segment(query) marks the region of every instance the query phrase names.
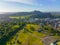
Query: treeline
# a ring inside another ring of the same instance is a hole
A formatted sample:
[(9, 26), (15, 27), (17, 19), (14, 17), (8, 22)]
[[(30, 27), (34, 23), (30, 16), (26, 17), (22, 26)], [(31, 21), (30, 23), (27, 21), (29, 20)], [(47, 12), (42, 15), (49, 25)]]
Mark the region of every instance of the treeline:
[[(4, 32), (2, 33), (1, 33), (0, 44), (1, 45), (6, 45), (6, 42), (13, 38), (13, 37), (16, 33), (22, 29), (23, 29), (26, 24), (25, 22), (17, 22), (19, 23), (15, 22), (10, 22), (8, 23), (4, 23), (0, 25), (1, 26), (0, 31), (1, 32)], [(16, 29), (16, 27), (17, 27), (17, 28)]]

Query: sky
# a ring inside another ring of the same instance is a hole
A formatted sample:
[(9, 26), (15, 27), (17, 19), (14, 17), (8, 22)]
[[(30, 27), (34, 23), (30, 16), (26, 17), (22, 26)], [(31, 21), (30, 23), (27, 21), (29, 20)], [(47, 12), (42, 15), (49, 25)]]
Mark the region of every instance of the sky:
[(60, 12), (60, 0), (0, 0), (0, 12), (25, 12), (29, 11), (38, 10), (44, 12)]

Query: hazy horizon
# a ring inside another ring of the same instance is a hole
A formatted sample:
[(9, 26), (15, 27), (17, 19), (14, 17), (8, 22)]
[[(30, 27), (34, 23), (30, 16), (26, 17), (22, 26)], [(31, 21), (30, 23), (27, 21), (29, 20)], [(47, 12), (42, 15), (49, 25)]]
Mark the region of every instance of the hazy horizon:
[(59, 7), (60, 3), (60, 0), (0, 0), (0, 12), (27, 12), (35, 10), (38, 10), (44, 12), (60, 12), (60, 8), (59, 10), (60, 6)]

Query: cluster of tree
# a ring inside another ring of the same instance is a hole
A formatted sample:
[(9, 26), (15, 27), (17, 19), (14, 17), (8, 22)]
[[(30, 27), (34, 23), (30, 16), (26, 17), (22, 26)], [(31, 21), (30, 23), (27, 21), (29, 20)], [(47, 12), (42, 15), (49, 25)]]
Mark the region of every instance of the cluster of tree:
[(55, 36), (60, 36), (60, 31), (59, 31), (55, 29), (51, 26), (46, 25), (42, 27), (42, 32), (46, 32), (48, 35)]
[(25, 22), (21, 22), (17, 21), (13, 22), (15, 21), (10, 21), (9, 23), (7, 22), (0, 23), (0, 34), (1, 32), (0, 37), (0, 45), (6, 45), (6, 42), (13, 38), (13, 37), (16, 33), (22, 29), (23, 29), (26, 24)]

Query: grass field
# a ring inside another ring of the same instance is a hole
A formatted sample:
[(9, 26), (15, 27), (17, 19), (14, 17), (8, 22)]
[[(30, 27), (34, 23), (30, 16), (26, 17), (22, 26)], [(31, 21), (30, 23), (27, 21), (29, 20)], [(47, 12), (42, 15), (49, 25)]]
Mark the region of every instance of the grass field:
[[(17, 33), (16, 34), (13, 38), (6, 43), (8, 45), (43, 45), (43, 43), (41, 39), (43, 37), (47, 35), (40, 33), (37, 32), (37, 30), (42, 27), (38, 26), (40, 25), (32, 24), (28, 24), (24, 27), (29, 31), (27, 31), (24, 29)], [(31, 28), (32, 27), (36, 30), (32, 30)], [(36, 27), (37, 27), (37, 28), (36, 29)]]
[(32, 15), (27, 15), (29, 16), (9, 16), (9, 18), (13, 19), (17, 19), (22, 18), (20, 19), (27, 18), (28, 18)]

